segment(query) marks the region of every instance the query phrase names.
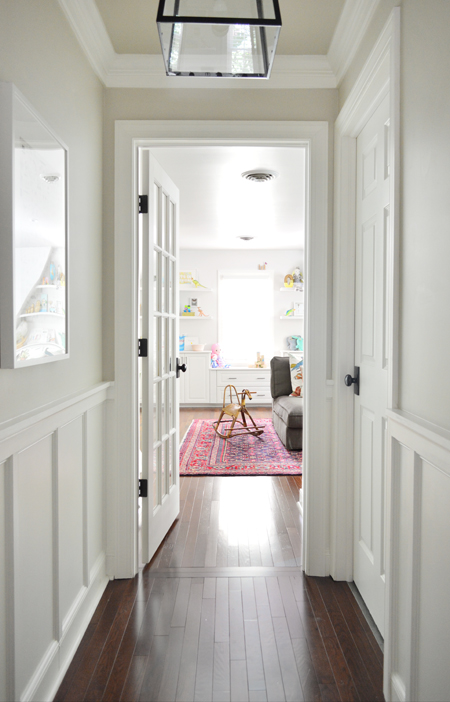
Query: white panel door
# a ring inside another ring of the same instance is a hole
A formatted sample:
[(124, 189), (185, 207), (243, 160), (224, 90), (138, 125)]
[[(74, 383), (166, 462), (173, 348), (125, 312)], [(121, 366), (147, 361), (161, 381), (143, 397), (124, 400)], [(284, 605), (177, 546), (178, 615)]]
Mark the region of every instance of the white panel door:
[(178, 343), (178, 213), (179, 193), (177, 188), (148, 150), (140, 149), (140, 193), (148, 195), (148, 214), (140, 215), (140, 285), (141, 289), (140, 310), (141, 335), (148, 340), (148, 356), (140, 359), (141, 395), (141, 452), (141, 477), (148, 480), (148, 497), (142, 499), (142, 562), (149, 562), (178, 514), (180, 507), (179, 476), (179, 412), (178, 381), (176, 377)]
[(387, 334), (386, 280), (389, 227), (389, 99), (387, 96), (357, 138), (356, 298), (355, 317), (355, 365), (360, 367), (360, 394), (355, 396), (355, 503), (354, 580), (380, 632), (384, 635), (385, 562), (384, 538), (385, 506), (385, 462), (388, 365), (387, 352), (388, 345)]

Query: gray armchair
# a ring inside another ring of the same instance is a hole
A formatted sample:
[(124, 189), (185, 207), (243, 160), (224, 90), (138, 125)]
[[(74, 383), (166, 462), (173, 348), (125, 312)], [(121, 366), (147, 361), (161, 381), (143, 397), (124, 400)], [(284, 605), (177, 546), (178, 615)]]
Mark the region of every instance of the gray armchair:
[(273, 423), (276, 431), (281, 441), (288, 450), (302, 450), (303, 420), (303, 399), (289, 396), (292, 391), (289, 360), (287, 357), (273, 357), (270, 362), (271, 372), (271, 393), (273, 400)]

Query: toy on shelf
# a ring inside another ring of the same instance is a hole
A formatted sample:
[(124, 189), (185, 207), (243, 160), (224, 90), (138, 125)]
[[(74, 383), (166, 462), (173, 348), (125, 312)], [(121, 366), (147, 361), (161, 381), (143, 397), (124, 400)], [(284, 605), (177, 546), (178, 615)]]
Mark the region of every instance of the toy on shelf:
[(207, 289), (206, 286), (202, 285), (198, 280), (192, 278), (191, 282), (196, 288), (201, 287)]
[(185, 350), (185, 335), (180, 335), (179, 338), (179, 351), (182, 352)]
[(193, 317), (195, 316), (195, 312), (191, 311), (191, 306), (189, 305), (185, 305), (183, 310), (182, 312), (182, 316), (186, 316)]
[(293, 335), (294, 336), (287, 337), (287, 342), (289, 351), (290, 350), (294, 350), (303, 351), (303, 339), (301, 336)]
[(294, 316), (294, 311), (295, 311), (294, 307), (289, 309), (288, 309), (285, 314), (285, 316)]
[(229, 364), (225, 364), (224, 360), (221, 354), (221, 348), (219, 344), (213, 344), (211, 348), (211, 368), (226, 368), (230, 367)]
[(257, 360), (253, 366), (249, 366), (251, 367), (258, 368), (266, 368), (266, 365), (264, 359), (264, 355), (259, 352), (257, 352)]
[(205, 314), (200, 306), (199, 308), (198, 306), (198, 315), (199, 317), (203, 317), (206, 318), (210, 316), (206, 314)]
[(258, 265), (258, 270), (266, 270), (267, 265), (268, 265), (266, 261), (265, 263), (261, 264)]
[(287, 274), (284, 279), (284, 286), (287, 288), (293, 288), (298, 291), (303, 291), (303, 275), (300, 268), (296, 267), (292, 274)]

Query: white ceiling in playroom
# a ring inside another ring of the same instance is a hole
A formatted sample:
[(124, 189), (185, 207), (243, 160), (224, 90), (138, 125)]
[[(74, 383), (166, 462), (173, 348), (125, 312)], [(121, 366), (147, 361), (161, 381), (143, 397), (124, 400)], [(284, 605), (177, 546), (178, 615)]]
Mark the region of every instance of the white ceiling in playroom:
[[(216, 147), (173, 147), (152, 149), (152, 153), (180, 190), (180, 244), (181, 248), (212, 249), (291, 249), (304, 247), (305, 224), (305, 153), (303, 149), (290, 147)], [(268, 170), (277, 172), (277, 178), (264, 183), (251, 182), (243, 178), (241, 174), (251, 170)], [(249, 241), (240, 240), (240, 236), (255, 237)]]

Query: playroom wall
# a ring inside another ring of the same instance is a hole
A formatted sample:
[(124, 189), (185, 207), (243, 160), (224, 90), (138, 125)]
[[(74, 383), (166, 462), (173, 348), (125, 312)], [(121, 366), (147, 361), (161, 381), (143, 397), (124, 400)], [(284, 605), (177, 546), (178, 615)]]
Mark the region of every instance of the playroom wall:
[[(274, 281), (274, 306), (272, 322), (274, 326), (274, 344), (276, 352), (287, 348), (286, 337), (295, 334), (303, 335), (303, 320), (289, 321), (279, 319), (292, 306), (294, 301), (303, 302), (302, 296), (280, 292), (286, 274), (291, 273), (297, 265), (303, 272), (304, 252), (301, 248), (285, 250), (244, 250), (240, 249), (214, 250), (180, 249), (180, 270), (195, 270), (200, 283), (212, 289), (212, 293), (202, 292), (200, 287), (197, 292), (180, 292), (180, 312), (189, 297), (197, 297), (202, 310), (212, 318), (208, 321), (198, 320), (180, 321), (180, 334), (191, 336), (198, 336), (198, 342), (206, 344), (205, 349), (210, 349), (212, 344), (218, 342), (218, 271), (226, 269), (240, 269), (257, 270), (259, 264), (267, 263), (267, 270), (273, 271)], [(248, 306), (251, 314), (251, 304), (257, 304), (257, 300), (253, 300), (249, 290), (249, 298), (241, 303)]]

